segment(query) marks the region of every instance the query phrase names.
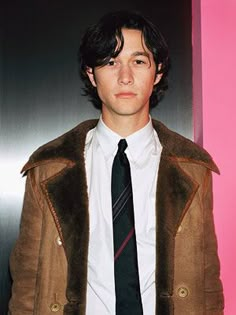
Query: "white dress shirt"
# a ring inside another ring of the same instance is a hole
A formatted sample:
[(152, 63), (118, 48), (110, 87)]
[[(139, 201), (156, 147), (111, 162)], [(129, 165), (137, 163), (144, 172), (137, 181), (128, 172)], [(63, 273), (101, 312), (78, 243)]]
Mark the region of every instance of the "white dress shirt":
[[(121, 137), (108, 128), (100, 118), (97, 126), (89, 132), (86, 139), (85, 152), (86, 170), (88, 186), (89, 202), (89, 219), (90, 223), (89, 238), (88, 268), (87, 301), (86, 315), (115, 315), (115, 295), (114, 272), (113, 235), (111, 193), (111, 172), (113, 160), (118, 148), (118, 143)], [(157, 177), (161, 152), (162, 148), (155, 130), (153, 129), (151, 119), (145, 127), (126, 138), (129, 147), (125, 151), (130, 163), (132, 181), (137, 249), (138, 253), (138, 262), (141, 294), (142, 298), (144, 315), (151, 315), (155, 313), (155, 293), (156, 235), (155, 222), (156, 224), (155, 205), (155, 200)]]

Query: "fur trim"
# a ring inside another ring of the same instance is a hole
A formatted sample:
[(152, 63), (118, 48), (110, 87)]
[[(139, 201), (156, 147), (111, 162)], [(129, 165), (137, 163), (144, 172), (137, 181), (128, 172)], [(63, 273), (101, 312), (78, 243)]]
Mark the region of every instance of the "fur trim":
[[(55, 159), (66, 160), (76, 162), (81, 157), (81, 153), (78, 148), (83, 148), (85, 141), (87, 132), (96, 126), (98, 120), (90, 120), (83, 122), (70, 131), (50, 142), (44, 145), (34, 152), (22, 170), (22, 172), (26, 172), (29, 169), (38, 165), (38, 164), (48, 162)], [(218, 169), (211, 157), (205, 150), (190, 140), (177, 133), (172, 131), (160, 122), (156, 120), (153, 120), (153, 126), (157, 133), (163, 147), (165, 147), (168, 154), (183, 160), (190, 160), (194, 163), (201, 164), (215, 172), (219, 173)]]
[(158, 178), (156, 199), (157, 219), (156, 225), (157, 227), (157, 238), (156, 251), (157, 255), (156, 276), (156, 286), (157, 298), (156, 302), (157, 314), (168, 315), (174, 314), (172, 298), (173, 292), (174, 266), (174, 259), (175, 237), (178, 227), (182, 220), (198, 188), (198, 184), (194, 182), (179, 168), (178, 164), (165, 157), (165, 151), (160, 161)]
[(56, 159), (67, 161), (67, 163), (73, 162), (72, 164), (83, 158), (84, 151), (83, 153), (87, 132), (96, 126), (98, 121), (96, 120), (90, 120), (82, 123), (77, 126), (71, 130), (59, 137), (38, 148), (31, 156), (28, 162), (26, 163), (21, 172), (23, 173), (32, 168), (42, 163), (47, 163)]
[(174, 157), (179, 159), (179, 160), (191, 162), (203, 165), (204, 166), (219, 174), (219, 170), (212, 158), (206, 150), (190, 140), (175, 132), (169, 129), (159, 121), (153, 120), (153, 126), (157, 133), (160, 141), (162, 145), (166, 150), (166, 152)]
[[(63, 173), (46, 182), (45, 186), (46, 190), (46, 195), (48, 199), (48, 203), (53, 206), (51, 208), (52, 213), (55, 209), (57, 219), (59, 223), (62, 236), (62, 240), (64, 247), (68, 263), (68, 278), (66, 296), (72, 309), (76, 308), (76, 309), (85, 307), (87, 279), (87, 264), (88, 250), (89, 228), (88, 199), (85, 170), (82, 162), (74, 167), (65, 169)], [(77, 313), (69, 312), (68, 314), (79, 314)]]

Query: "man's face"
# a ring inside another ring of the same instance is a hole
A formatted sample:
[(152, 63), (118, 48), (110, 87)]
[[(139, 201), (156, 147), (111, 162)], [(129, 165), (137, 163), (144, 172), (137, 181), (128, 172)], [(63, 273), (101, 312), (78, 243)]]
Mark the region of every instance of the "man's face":
[(141, 30), (123, 29), (122, 32), (124, 39), (124, 45), (122, 50), (118, 56), (112, 59), (106, 65), (94, 68), (94, 73), (92, 73), (91, 69), (88, 69), (88, 75), (92, 84), (96, 87), (99, 96), (102, 102), (102, 115), (104, 120), (112, 118), (117, 118), (123, 116), (132, 116), (139, 119), (143, 116), (146, 119), (149, 115), (149, 99), (153, 89), (153, 86), (158, 83), (161, 78), (161, 75), (156, 75), (156, 65), (155, 65), (152, 53), (148, 50), (142, 38)]

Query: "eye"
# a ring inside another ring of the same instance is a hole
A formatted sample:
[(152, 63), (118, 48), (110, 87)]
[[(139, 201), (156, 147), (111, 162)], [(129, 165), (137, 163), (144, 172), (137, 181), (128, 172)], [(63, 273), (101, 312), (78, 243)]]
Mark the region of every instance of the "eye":
[(116, 65), (116, 61), (114, 59), (110, 59), (112, 60), (109, 60), (107, 64), (108, 66), (112, 66)]
[(139, 65), (144, 64), (146, 64), (146, 62), (142, 60), (135, 60), (135, 63)]
[(139, 67), (148, 67), (150, 63), (149, 64), (149, 59), (144, 57), (144, 58), (133, 59), (135, 60), (133, 62), (134, 66)]

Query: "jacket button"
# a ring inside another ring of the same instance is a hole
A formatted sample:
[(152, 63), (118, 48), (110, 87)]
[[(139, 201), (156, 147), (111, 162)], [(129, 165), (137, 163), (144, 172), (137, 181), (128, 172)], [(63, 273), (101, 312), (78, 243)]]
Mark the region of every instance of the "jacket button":
[(178, 228), (177, 233), (180, 233), (182, 231), (182, 227), (181, 224)]
[(58, 246), (62, 246), (62, 242), (60, 237), (58, 235), (56, 238), (56, 243)]
[(189, 293), (187, 288), (183, 287), (180, 287), (177, 292), (178, 292), (178, 296), (181, 298), (183, 298), (187, 297)]
[(61, 309), (61, 305), (58, 303), (54, 303), (50, 305), (50, 308), (52, 312), (57, 312)]

